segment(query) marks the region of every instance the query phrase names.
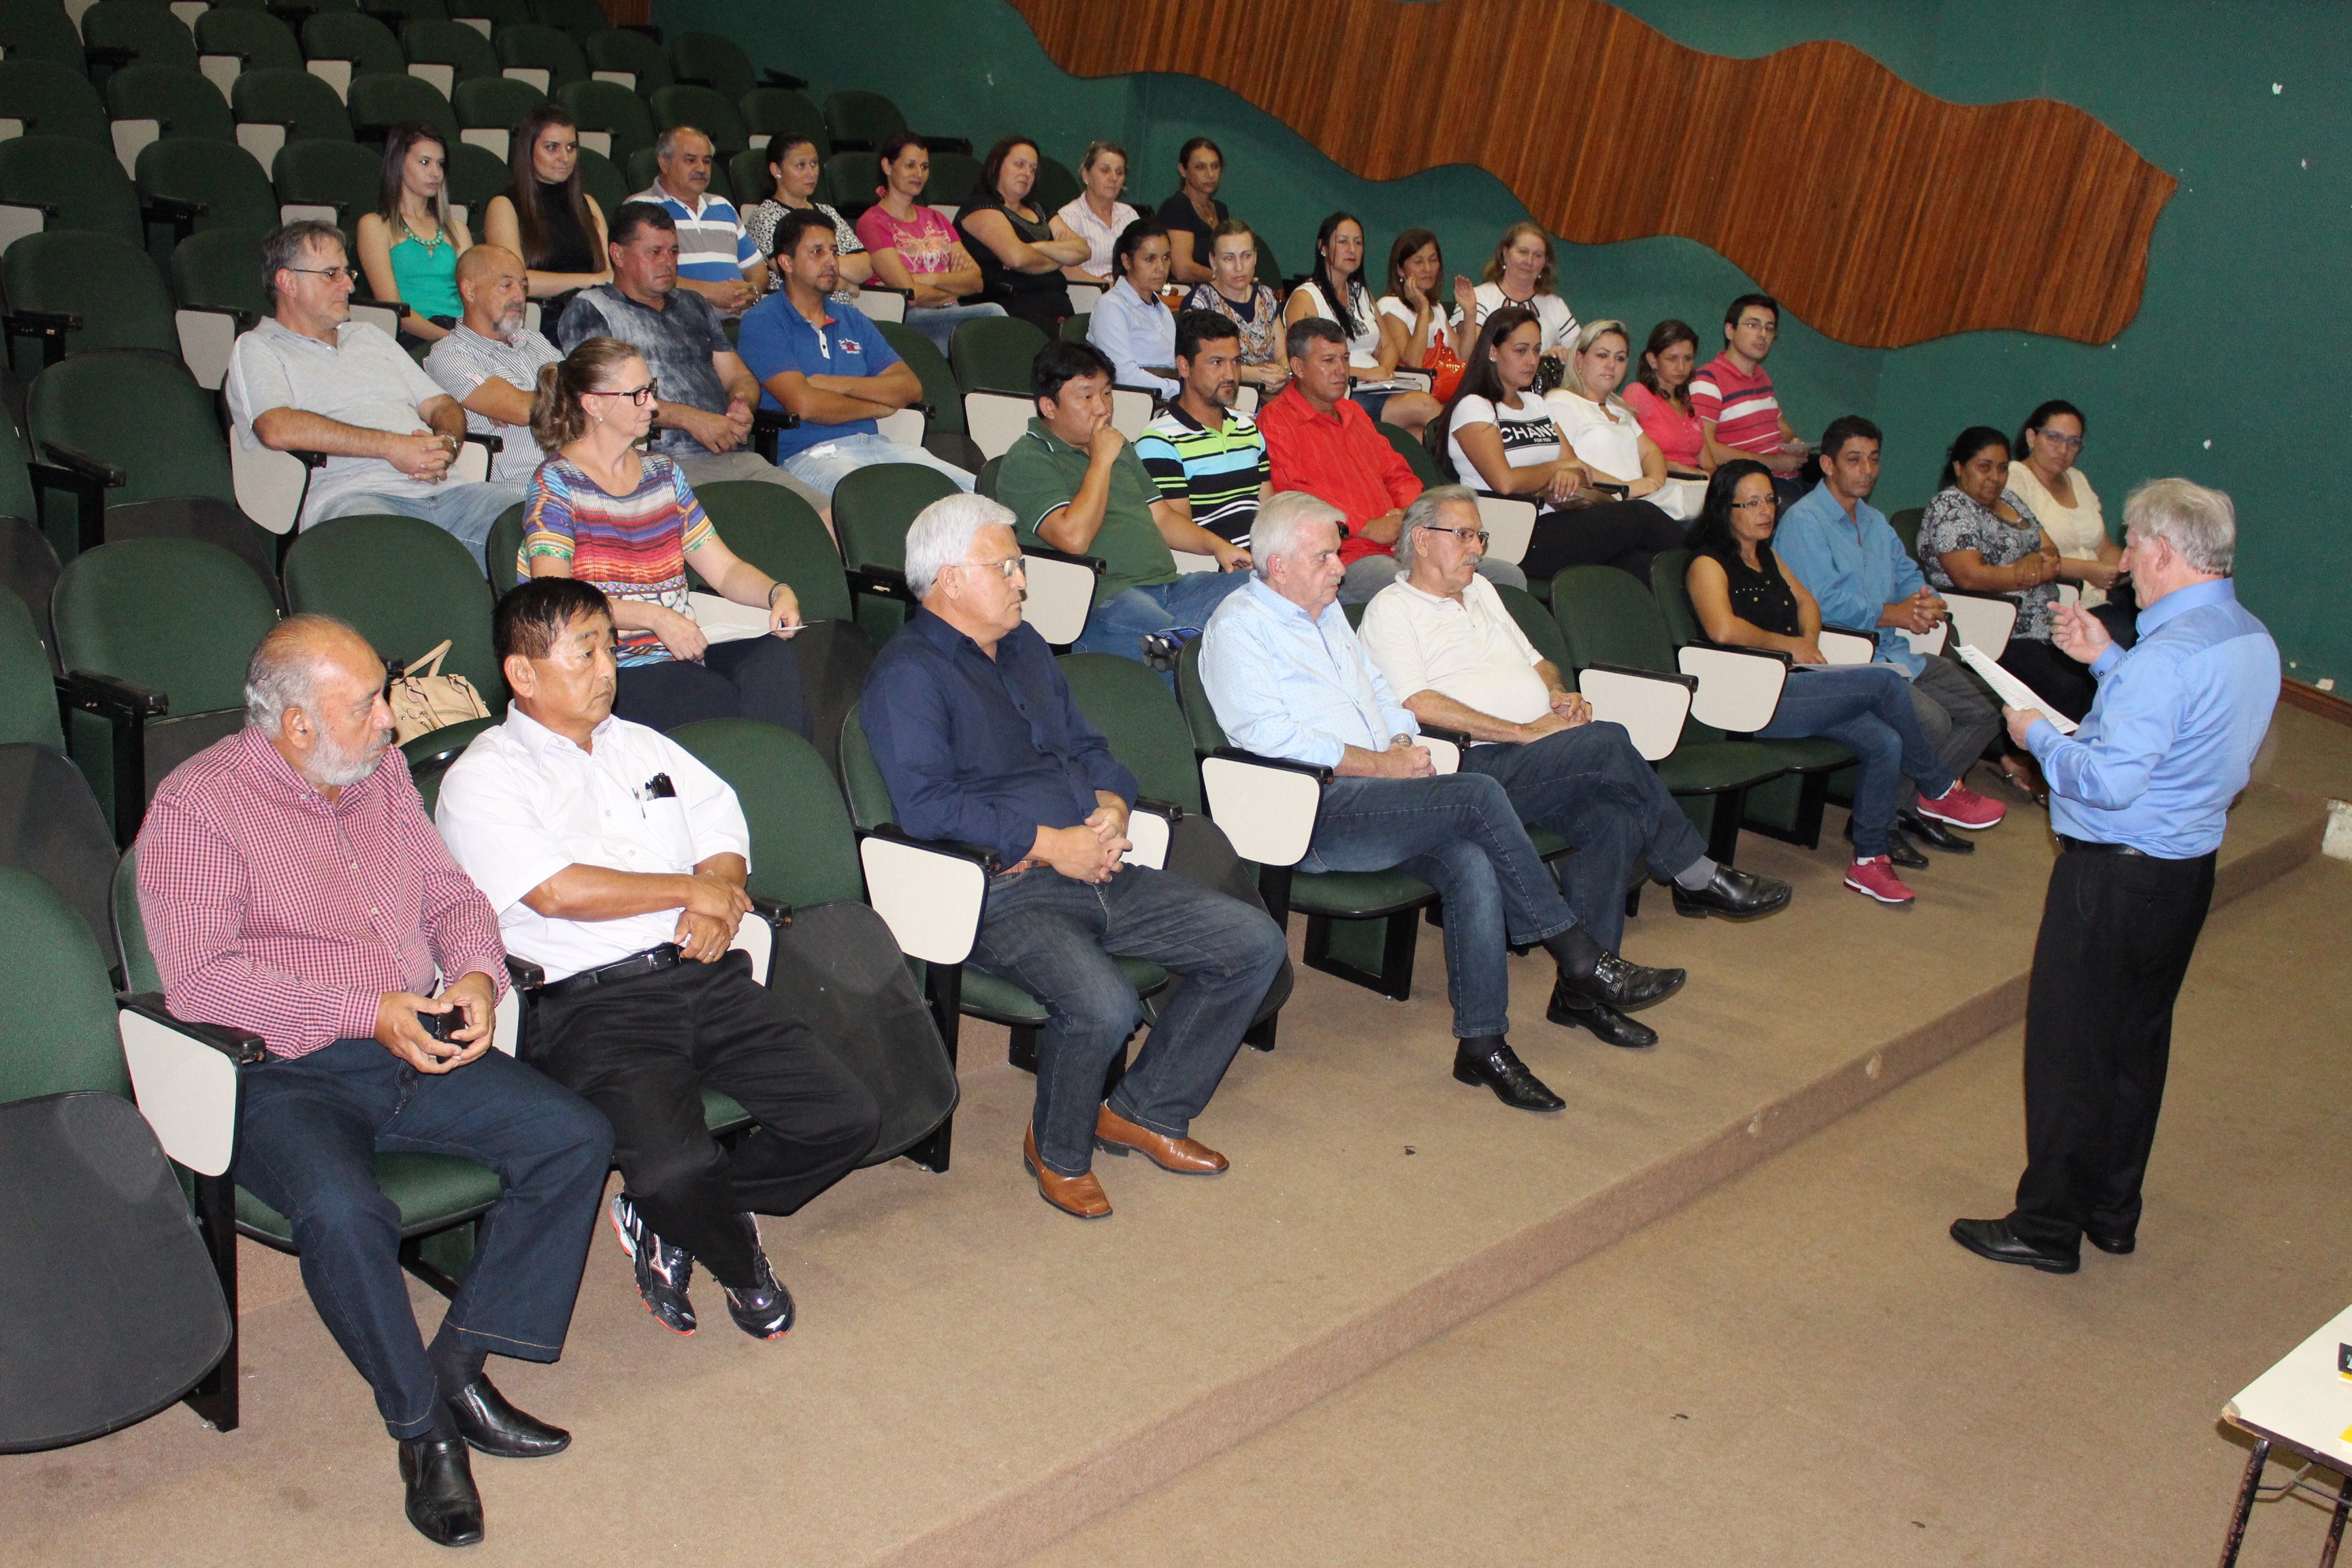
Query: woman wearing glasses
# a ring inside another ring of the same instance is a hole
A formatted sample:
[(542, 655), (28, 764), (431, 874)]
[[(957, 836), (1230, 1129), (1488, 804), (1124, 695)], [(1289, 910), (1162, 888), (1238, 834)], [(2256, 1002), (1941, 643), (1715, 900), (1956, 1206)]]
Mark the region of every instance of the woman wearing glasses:
[(2122, 567), (2122, 548), (2109, 536), (2099, 497), (2077, 464), (2085, 431), (2084, 417), (2076, 406), (2063, 400), (2049, 400), (2036, 406), (2019, 431), (2007, 475), (2007, 488), (2022, 499), (2059, 552), (2059, 581), (2079, 584), (2083, 606), (2097, 615), (2119, 646), (2129, 648), (2136, 640), (2136, 603)]
[[(532, 477), (524, 502), (524, 538), (515, 563), (517, 576), (573, 576), (594, 584), (612, 602), (617, 636), (618, 684), (614, 711), (619, 717), (665, 731), (701, 719), (743, 716), (783, 724), (806, 736), (811, 731), (792, 637), (803, 626), (795, 594), (727, 550), (687, 480), (669, 458), (636, 448), (653, 420), (657, 388), (637, 350), (614, 338), (593, 337), (541, 372), (530, 428), (547, 457)], [(685, 569), (690, 560), (698, 577), (726, 600), (764, 611), (771, 635), (717, 641), (696, 621)]]
[(1781, 565), (1769, 546), (1779, 512), (1771, 469), (1749, 458), (1725, 462), (1713, 475), (1694, 538), (1686, 584), (1693, 609), (1709, 641), (1786, 654), (1791, 662), (1778, 707), (1759, 739), (1822, 736), (1844, 745), (1860, 763), (1849, 828), (1855, 851), (1844, 885), (1884, 904), (1908, 905), (1916, 895), (1896, 876), (1889, 856), (1900, 778), (1915, 782), (1921, 816), (1974, 832), (1998, 824), (2006, 809), (1966, 788), (1947, 770), (1917, 722), (1905, 674), (1887, 664), (1828, 666), (1819, 645), (1821, 612), (1805, 585)]

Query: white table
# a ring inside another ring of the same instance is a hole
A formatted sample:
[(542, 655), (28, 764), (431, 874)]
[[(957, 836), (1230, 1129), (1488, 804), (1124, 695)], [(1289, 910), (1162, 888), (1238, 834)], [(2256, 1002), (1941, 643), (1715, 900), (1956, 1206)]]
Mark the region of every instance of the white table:
[[(2220, 1568), (2234, 1565), (2265, 1466), (2274, 1447), (2339, 1475), (2333, 1518), (2319, 1568), (2333, 1568), (2352, 1507), (2352, 1308), (2346, 1309), (2225, 1405), (2222, 1418), (2255, 1438), (2225, 1542)], [(2319, 1489), (2297, 1476), (2276, 1489), (2300, 1487), (2326, 1499)]]

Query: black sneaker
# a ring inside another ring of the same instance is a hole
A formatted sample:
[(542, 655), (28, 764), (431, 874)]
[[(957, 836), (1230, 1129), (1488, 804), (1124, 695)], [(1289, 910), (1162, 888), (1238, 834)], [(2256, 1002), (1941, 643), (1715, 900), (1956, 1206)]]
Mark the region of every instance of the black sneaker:
[(749, 1213), (735, 1216), (751, 1237), (758, 1279), (754, 1285), (745, 1288), (724, 1287), (730, 1315), (740, 1328), (755, 1339), (765, 1340), (782, 1336), (793, 1327), (796, 1309), (789, 1292), (776, 1278), (759, 1243), (756, 1221)]
[(688, 1336), (697, 1331), (697, 1320), (687, 1292), (693, 1268), (692, 1255), (663, 1240), (647, 1227), (625, 1192), (613, 1198), (609, 1212), (615, 1235), (634, 1263), (637, 1288), (646, 1308), (657, 1321), (676, 1333)]

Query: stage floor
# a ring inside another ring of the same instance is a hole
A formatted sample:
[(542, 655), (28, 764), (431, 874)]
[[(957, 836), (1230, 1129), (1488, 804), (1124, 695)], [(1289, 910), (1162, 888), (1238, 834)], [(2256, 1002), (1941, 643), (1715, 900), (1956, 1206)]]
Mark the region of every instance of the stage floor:
[[(515, 1402), (574, 1431), (572, 1451), (549, 1462), (477, 1461), (489, 1523), (478, 1562), (632, 1563), (753, 1554), (762, 1564), (999, 1563), (1015, 1560), (1475, 1316), (2021, 1016), (2030, 947), (2053, 847), (2042, 812), (2021, 807), (1969, 858), (1937, 856), (1912, 910), (1887, 910), (1843, 889), (1835, 810), (1816, 853), (1747, 837), (1741, 863), (1798, 884), (1790, 910), (1752, 926), (1679, 921), (1655, 889), (1626, 939), (1631, 957), (1693, 971), (1685, 994), (1643, 1016), (1664, 1037), (1657, 1050), (1625, 1054), (1542, 1021), (1549, 961), (1514, 961), (1514, 1046), (1570, 1104), (1559, 1116), (1527, 1116), (1453, 1081), (1441, 936), (1424, 926), (1415, 995), (1402, 1005), (1304, 968), (1274, 1054), (1244, 1051), (1196, 1132), (1234, 1161), (1219, 1180), (1175, 1178), (1134, 1159), (1097, 1161), (1116, 1216), (1084, 1226), (1045, 1206), (1018, 1158), (1032, 1080), (1004, 1065), (1003, 1031), (967, 1023), (953, 1171), (939, 1177), (899, 1163), (856, 1176), (793, 1219), (764, 1222), (770, 1253), (800, 1302), (801, 1326), (781, 1343), (757, 1344), (734, 1331), (707, 1282), (700, 1334), (677, 1340), (646, 1318), (609, 1234), (597, 1237), (564, 1361), (493, 1369)], [(10, 1560), (47, 1564), (376, 1563), (435, 1559), (402, 1519), (392, 1454), (367, 1394), (310, 1309), (290, 1260), (247, 1247), (243, 1428), (211, 1434), (184, 1407), (83, 1447), (0, 1460), (0, 1534)], [(2316, 852), (2326, 815), (2316, 796), (2257, 785), (2233, 816), (2219, 898), (2237, 897)], [(413, 1289), (428, 1325), (439, 1300)]]

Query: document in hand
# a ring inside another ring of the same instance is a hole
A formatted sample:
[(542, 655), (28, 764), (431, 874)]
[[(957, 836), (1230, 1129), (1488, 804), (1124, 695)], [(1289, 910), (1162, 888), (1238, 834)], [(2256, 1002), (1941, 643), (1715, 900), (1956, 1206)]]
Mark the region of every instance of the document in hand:
[(1972, 646), (1963, 643), (1957, 650), (1958, 657), (1987, 682), (2006, 705), (2014, 708), (2037, 710), (2063, 734), (2071, 734), (2077, 729), (2075, 722), (2063, 715), (2007, 669)]
[(692, 616), (711, 643), (724, 643), (769, 634), (769, 613), (755, 606), (739, 605), (709, 593), (694, 592), (688, 595)]

